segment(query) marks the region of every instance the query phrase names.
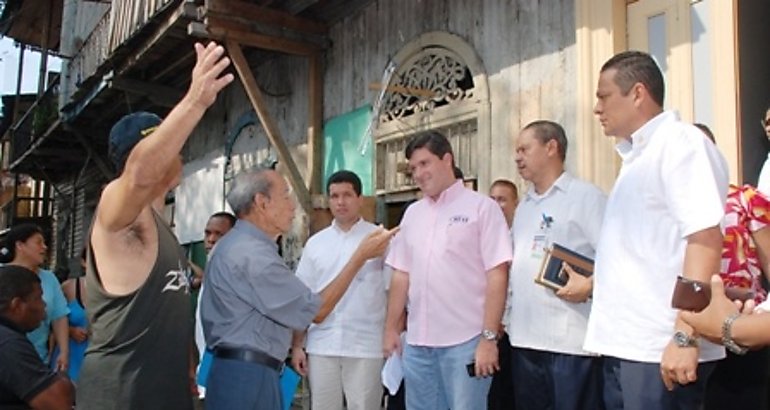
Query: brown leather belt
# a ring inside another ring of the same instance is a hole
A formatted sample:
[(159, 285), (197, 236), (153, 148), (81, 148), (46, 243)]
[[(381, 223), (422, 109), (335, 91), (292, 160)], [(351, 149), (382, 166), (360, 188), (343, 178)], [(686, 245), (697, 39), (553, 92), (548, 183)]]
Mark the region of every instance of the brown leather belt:
[(280, 372), (282, 369), (284, 362), (260, 351), (252, 350), (241, 348), (217, 347), (214, 351), (214, 356), (218, 358), (227, 359), (250, 362), (260, 364)]

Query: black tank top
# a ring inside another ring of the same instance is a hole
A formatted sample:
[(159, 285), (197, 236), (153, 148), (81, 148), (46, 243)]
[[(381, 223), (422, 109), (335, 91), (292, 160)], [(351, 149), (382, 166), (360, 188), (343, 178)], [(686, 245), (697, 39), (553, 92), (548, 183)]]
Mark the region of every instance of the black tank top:
[(153, 211), (155, 224), (158, 234), (158, 256), (146, 281), (139, 289), (125, 296), (114, 296), (105, 292), (93, 258), (89, 234), (86, 281), (86, 304), (91, 333), (77, 388), (77, 409), (192, 409), (189, 375), (192, 323), (188, 280), (185, 274), (187, 264), (184, 252), (170, 229), (160, 217)]

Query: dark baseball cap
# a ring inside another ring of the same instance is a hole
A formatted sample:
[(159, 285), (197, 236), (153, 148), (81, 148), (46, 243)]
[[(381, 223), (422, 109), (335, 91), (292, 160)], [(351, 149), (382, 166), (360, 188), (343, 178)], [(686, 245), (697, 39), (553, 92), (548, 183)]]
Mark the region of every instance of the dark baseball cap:
[(122, 171), (126, 160), (134, 146), (143, 138), (153, 132), (162, 121), (160, 117), (155, 114), (147, 112), (137, 112), (122, 117), (112, 128), (110, 132), (108, 152), (110, 159), (116, 168), (118, 172)]

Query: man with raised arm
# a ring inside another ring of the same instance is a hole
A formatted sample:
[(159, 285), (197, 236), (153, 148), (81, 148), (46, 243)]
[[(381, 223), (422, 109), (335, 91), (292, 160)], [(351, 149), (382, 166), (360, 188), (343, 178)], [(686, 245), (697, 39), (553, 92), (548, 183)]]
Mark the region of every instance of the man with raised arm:
[(221, 90), (233, 80), (233, 74), (221, 75), (230, 63), (222, 47), (212, 42), (207, 45), (195, 44), (196, 59), (189, 90), (163, 121), (154, 114), (143, 112), (126, 115), (111, 129), (108, 152), (120, 175), (105, 187), (97, 207), (88, 242), (89, 254), (87, 269), (87, 306), (92, 335), (82, 368), (77, 395), (78, 409), (192, 409), (189, 372), (192, 332), (189, 287), (185, 273), (186, 257), (175, 236), (160, 215), (167, 192), (178, 184), (182, 168), (180, 151), (195, 127)]

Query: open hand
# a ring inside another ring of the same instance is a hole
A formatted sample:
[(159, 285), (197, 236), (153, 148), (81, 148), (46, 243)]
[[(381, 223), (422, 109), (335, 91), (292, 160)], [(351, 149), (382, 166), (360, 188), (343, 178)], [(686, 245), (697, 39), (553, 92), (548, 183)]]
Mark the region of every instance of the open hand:
[(199, 43), (195, 43), (196, 63), (192, 72), (192, 80), (186, 97), (191, 99), (193, 104), (205, 110), (213, 104), (219, 91), (234, 80), (233, 74), (229, 73), (221, 75), (226, 68), (230, 65), (230, 59), (227, 57), (223, 57), (225, 51), (223, 47), (212, 41), (205, 46)]
[(387, 249), (393, 236), (401, 229), (398, 227), (388, 230), (380, 226), (379, 228), (372, 232), (361, 242), (356, 251), (366, 260), (382, 256)]

